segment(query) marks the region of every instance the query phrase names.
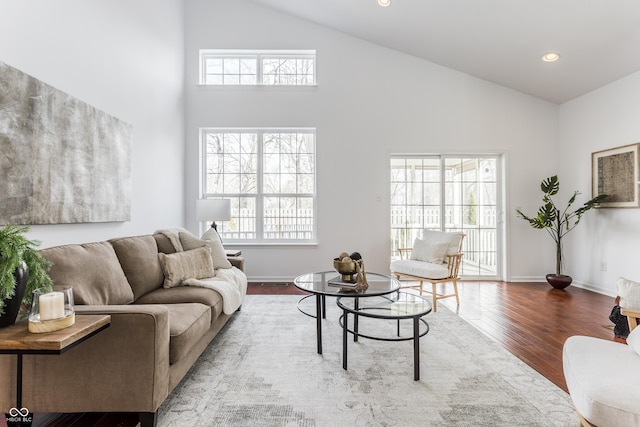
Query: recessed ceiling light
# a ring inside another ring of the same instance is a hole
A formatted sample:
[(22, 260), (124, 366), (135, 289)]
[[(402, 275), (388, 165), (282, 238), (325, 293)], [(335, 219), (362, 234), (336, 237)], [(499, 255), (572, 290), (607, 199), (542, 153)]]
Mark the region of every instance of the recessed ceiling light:
[(387, 7), (390, 6), (391, 2), (391, 0), (378, 0), (378, 4), (383, 7)]
[(557, 61), (560, 57), (561, 56), (557, 53), (553, 52), (548, 52), (550, 53), (547, 53), (542, 56), (542, 60), (545, 62), (553, 62)]

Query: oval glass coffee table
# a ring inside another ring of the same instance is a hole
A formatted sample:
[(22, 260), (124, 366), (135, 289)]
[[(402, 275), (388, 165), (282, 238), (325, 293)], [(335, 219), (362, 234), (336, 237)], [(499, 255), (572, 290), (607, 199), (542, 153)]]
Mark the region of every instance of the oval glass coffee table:
[[(343, 369), (347, 370), (348, 338), (349, 332), (353, 335), (355, 341), (359, 337), (375, 340), (386, 341), (404, 341), (413, 340), (414, 354), (414, 380), (420, 380), (419, 339), (429, 332), (429, 324), (422, 318), (433, 310), (430, 301), (418, 295), (405, 292), (398, 292), (391, 295), (385, 295), (363, 301), (359, 304), (357, 299), (338, 297), (337, 302), (338, 307), (342, 309), (343, 313), (340, 319), (340, 323), (343, 328)], [(397, 321), (396, 336), (382, 336), (379, 330), (369, 333), (364, 333), (359, 330), (358, 317)], [(400, 320), (412, 320), (412, 334), (408, 336), (401, 336)], [(349, 329), (348, 318), (350, 314), (354, 316), (352, 329)]]
[[(356, 307), (359, 298), (380, 296), (390, 294), (399, 290), (400, 285), (397, 279), (392, 277), (376, 273), (366, 273), (367, 280), (369, 287), (363, 291), (357, 291), (343, 287), (330, 284), (329, 282), (340, 278), (340, 274), (335, 271), (326, 271), (322, 272), (310, 273), (299, 276), (294, 280), (294, 285), (298, 288), (311, 294), (305, 296), (298, 301), (298, 309), (305, 315), (316, 318), (317, 348), (317, 353), (322, 355), (322, 318), (326, 318), (326, 306), (325, 297), (328, 296), (349, 298), (355, 300)], [(306, 299), (314, 296), (316, 297), (316, 311), (315, 315), (305, 311), (300, 307), (300, 303)], [(357, 335), (353, 337), (357, 340)]]

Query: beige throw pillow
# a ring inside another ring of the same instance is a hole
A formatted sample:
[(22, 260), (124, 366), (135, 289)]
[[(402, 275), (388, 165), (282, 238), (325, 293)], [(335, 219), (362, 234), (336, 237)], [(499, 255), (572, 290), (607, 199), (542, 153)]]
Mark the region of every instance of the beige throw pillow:
[(202, 239), (211, 249), (211, 255), (213, 263), (215, 269), (223, 268), (224, 269), (232, 267), (231, 263), (227, 259), (225, 251), (220, 238), (216, 230), (211, 228), (202, 235)]
[(412, 250), (410, 259), (437, 264), (443, 263), (449, 244), (446, 242), (436, 243), (416, 238)]
[(620, 299), (619, 303), (620, 307), (625, 308), (632, 310), (640, 310), (640, 282), (632, 281), (622, 277), (620, 277), (617, 282), (618, 292)]
[(183, 250), (186, 251), (206, 246), (206, 244), (203, 240), (188, 232), (179, 232), (179, 239), (183, 247)]
[(193, 278), (200, 279), (214, 277), (215, 273), (211, 260), (210, 249), (208, 246), (195, 249), (171, 254), (158, 253), (159, 258), (165, 278), (164, 279), (163, 288), (170, 288), (181, 285), (184, 280)]

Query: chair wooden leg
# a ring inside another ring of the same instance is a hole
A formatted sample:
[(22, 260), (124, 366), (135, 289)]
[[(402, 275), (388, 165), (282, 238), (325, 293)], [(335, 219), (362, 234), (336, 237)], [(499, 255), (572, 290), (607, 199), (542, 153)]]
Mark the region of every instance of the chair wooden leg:
[(433, 283), (432, 281), (432, 293), (433, 307), (433, 311), (436, 312), (437, 310), (437, 298), (436, 287), (436, 283)]
[(419, 294), (422, 295), (423, 293), (423, 282), (421, 279), (419, 282)]
[(454, 290), (455, 294), (456, 302), (459, 307), (460, 304), (458, 290), (457, 281), (453, 281)]

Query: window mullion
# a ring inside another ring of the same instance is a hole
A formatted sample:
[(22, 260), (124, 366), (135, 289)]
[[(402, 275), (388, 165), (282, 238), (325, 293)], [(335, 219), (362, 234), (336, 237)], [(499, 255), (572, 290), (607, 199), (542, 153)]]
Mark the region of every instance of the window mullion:
[(256, 239), (260, 242), (264, 241), (264, 186), (263, 173), (264, 169), (263, 165), (264, 159), (264, 132), (260, 130), (257, 134), (258, 143), (257, 141), (258, 159), (257, 166), (256, 213)]
[(446, 161), (444, 156), (439, 156), (440, 160), (440, 194), (441, 192), (440, 200), (440, 207), (441, 211), (440, 220), (440, 230), (445, 232), (446, 212)]
[(257, 83), (259, 85), (264, 85), (263, 70), (263, 65), (262, 63), (263, 59), (262, 55), (257, 54), (256, 57), (257, 65), (256, 63)]

